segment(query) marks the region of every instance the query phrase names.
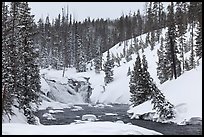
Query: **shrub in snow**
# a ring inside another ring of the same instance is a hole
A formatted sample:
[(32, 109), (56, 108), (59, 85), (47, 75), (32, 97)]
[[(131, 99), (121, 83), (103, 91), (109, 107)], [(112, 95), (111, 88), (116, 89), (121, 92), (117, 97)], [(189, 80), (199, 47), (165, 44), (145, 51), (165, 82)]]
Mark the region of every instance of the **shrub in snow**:
[(96, 121), (96, 119), (97, 119), (95, 115), (89, 114), (85, 114), (87, 115), (83, 115), (82, 118), (83, 121), (88, 120), (89, 121), (93, 121), (91, 122)]

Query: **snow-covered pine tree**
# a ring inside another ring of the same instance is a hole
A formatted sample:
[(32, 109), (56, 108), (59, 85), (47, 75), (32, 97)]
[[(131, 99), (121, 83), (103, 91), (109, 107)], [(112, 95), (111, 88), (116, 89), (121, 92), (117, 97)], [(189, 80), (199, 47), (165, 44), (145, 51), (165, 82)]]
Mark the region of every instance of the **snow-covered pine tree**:
[(146, 101), (147, 101), (147, 99), (145, 93), (144, 93), (143, 72), (141, 64), (141, 60), (139, 54), (139, 52), (137, 55), (136, 62), (135, 62), (133, 70), (131, 75), (129, 84), (131, 96), (130, 97), (130, 102), (134, 105), (132, 106), (136, 106)]
[(158, 122), (159, 121), (163, 121), (171, 119), (175, 117), (175, 114), (174, 105), (170, 103), (170, 102), (165, 99), (165, 97), (161, 91), (157, 88), (156, 84), (152, 83), (152, 86), (153, 94), (151, 103), (153, 104), (153, 109), (157, 111), (156, 112), (159, 116)]
[(95, 72), (98, 74), (99, 74), (102, 66), (102, 56), (99, 44), (98, 46), (98, 49), (96, 53), (96, 57), (94, 59)]
[(51, 44), (51, 25), (50, 20), (48, 15), (45, 20), (45, 39), (46, 43), (45, 41), (46, 44), (44, 45), (46, 50), (45, 51), (45, 56), (48, 56), (44, 58), (46, 58), (46, 66), (50, 67), (51, 63), (52, 50), (51, 47), (52, 47)]
[(71, 47), (74, 47), (74, 39), (72, 38), (74, 38), (72, 29), (73, 29), (72, 21), (71, 18), (71, 14), (70, 17), (69, 22), (68, 33), (67, 31), (68, 35), (67, 34), (68, 38), (67, 36), (67, 42), (68, 50), (69, 54), (67, 55), (68, 57), (68, 67), (70, 67), (74, 65), (74, 49)]
[(182, 67), (182, 74), (184, 71), (184, 64), (185, 60), (184, 53), (184, 46), (186, 43), (186, 37), (185, 35), (187, 27), (187, 18), (186, 3), (184, 2), (178, 2), (177, 1), (176, 6), (175, 21), (177, 25), (177, 29), (178, 43), (179, 52), (180, 56), (179, 56), (181, 61)]
[(151, 40), (150, 41), (150, 45), (151, 49), (150, 47), (151, 51), (154, 50), (155, 44), (155, 40), (156, 42), (155, 37), (155, 31), (151, 31), (153, 32), (150, 32)]
[(126, 55), (125, 56), (126, 62), (128, 62), (132, 60), (132, 56), (131, 53), (132, 55), (132, 50), (131, 49), (127, 49)]
[(168, 8), (168, 13), (167, 17), (168, 23), (167, 21), (168, 28), (168, 32), (167, 30), (165, 41), (166, 39), (165, 48), (165, 57), (168, 62), (167, 62), (166, 66), (168, 77), (170, 80), (174, 78), (173, 77), (176, 79), (177, 77), (181, 75), (181, 71), (178, 70), (182, 70), (178, 68), (181, 67), (179, 62), (180, 62), (177, 57), (178, 52), (176, 40), (176, 33), (174, 12), (174, 5), (172, 1)]
[[(5, 101), (4, 104), (8, 103), (7, 106), (9, 111), (5, 112), (8, 114), (8, 113), (12, 114), (11, 106), (15, 98), (19, 97), (19, 92), (17, 88), (18, 88), (19, 81), (19, 70), (20, 70), (18, 62), (18, 53), (17, 53), (19, 45), (20, 45), (19, 29), (18, 24), (19, 26), (19, 11), (20, 3), (18, 2), (11, 2), (10, 5), (9, 15), (7, 19), (8, 19), (6, 24), (2, 24), (3, 30), (2, 28), (3, 33), (2, 42), (2, 46), (3, 62), (5, 58), (5, 61), (2, 68), (3, 69), (2, 74), (2, 82), (3, 94), (4, 98), (3, 100)], [(9, 101), (11, 102), (6, 102)]]
[(174, 107), (171, 103), (166, 100), (164, 95), (162, 93), (157, 87), (150, 75), (150, 74), (147, 69), (148, 69), (148, 66), (147, 61), (145, 55), (143, 55), (142, 62), (143, 63), (141, 63), (139, 54), (138, 54), (130, 80), (130, 91), (131, 95), (130, 98), (130, 102), (134, 105), (132, 106), (136, 106), (148, 100), (152, 100), (151, 102), (153, 105), (153, 110), (154, 108), (159, 116), (159, 120), (161, 121), (173, 118), (175, 113), (174, 112)]
[(189, 61), (186, 57), (185, 61), (185, 65), (184, 63), (185, 67), (185, 71), (189, 71), (190, 70)]
[(165, 51), (164, 53), (163, 41), (164, 41), (163, 37), (161, 37), (161, 42), (160, 47), (157, 51), (158, 58), (157, 67), (157, 73), (158, 79), (159, 79), (161, 84), (168, 80), (166, 65), (167, 63), (166, 57), (164, 55)]
[(47, 68), (49, 67), (48, 60), (48, 50), (46, 46), (44, 45), (46, 45), (46, 41), (45, 36), (46, 38), (45, 33), (45, 24), (44, 24), (42, 19), (39, 19), (37, 26), (37, 28), (38, 34), (36, 38), (37, 42), (38, 43), (34, 43), (38, 45), (39, 45), (39, 51), (40, 55), (39, 53), (40, 61), (39, 59), (40, 67), (43, 68)]
[(153, 81), (154, 80), (150, 77), (150, 73), (148, 71), (148, 64), (146, 58), (146, 57), (143, 53), (142, 60), (142, 76), (143, 80), (142, 78), (143, 84), (143, 91), (145, 95), (145, 97), (147, 100), (151, 99), (151, 96), (152, 98), (153, 93), (152, 89), (151, 84)]
[(189, 60), (190, 69), (196, 68), (195, 67), (195, 60), (194, 45), (194, 29), (195, 25), (196, 17), (197, 12), (195, 11), (198, 9), (196, 9), (198, 5), (197, 4), (199, 3), (195, 2), (190, 2), (188, 11), (189, 17), (188, 15), (189, 19), (191, 31), (190, 34), (191, 34), (190, 39), (190, 43), (191, 51), (190, 55), (191, 53)]
[(107, 59), (104, 65), (104, 69), (105, 75), (104, 80), (105, 84), (107, 84), (113, 81), (113, 66), (112, 62), (110, 58), (110, 54), (108, 49), (107, 54)]
[(153, 109), (157, 109), (156, 110), (159, 115), (159, 119), (163, 121), (164, 120), (170, 119), (174, 117), (174, 107), (170, 102), (166, 100), (164, 95), (163, 94), (158, 88), (151, 77), (150, 74), (147, 69), (148, 67), (147, 61), (145, 55), (143, 55), (142, 62), (143, 77), (144, 85), (144, 90), (145, 96), (147, 99), (148, 100), (152, 99), (152, 103), (154, 103), (154, 105)]
[(196, 13), (198, 22), (197, 25), (196, 37), (195, 41), (196, 39), (195, 50), (197, 58), (198, 56), (198, 61), (201, 57), (202, 59), (202, 15), (203, 17), (202, 12), (202, 2), (198, 2), (197, 7), (197, 15)]
[(34, 21), (33, 17), (30, 13), (30, 9), (27, 2), (21, 2), (20, 4), (19, 15), (20, 19), (19, 23), (20, 31), (19, 29), (20, 35), (20, 45), (18, 54), (19, 58), (20, 56), (22, 57), (19, 65), (23, 65), (20, 68), (21, 75), (20, 75), (19, 79), (18, 79), (21, 84), (20, 86), (21, 90), (19, 98), (19, 102), (20, 108), (23, 108), (24, 112), (24, 114), (27, 118), (29, 124), (34, 124), (35, 121), (34, 116), (32, 113), (31, 107), (31, 103), (39, 104), (40, 82), (39, 67), (37, 63), (38, 61), (38, 52), (34, 46), (33, 41), (34, 30), (33, 29)]
[(13, 50), (11, 46), (9, 43), (11, 39), (9, 37), (9, 33), (11, 33), (11, 31), (9, 31), (9, 27), (11, 23), (8, 18), (9, 18), (9, 14), (8, 7), (5, 3), (6, 2), (2, 2), (2, 115), (6, 113), (8, 114), (12, 114), (12, 111), (11, 107), (13, 103), (13, 91), (14, 85), (13, 80), (14, 82), (14, 76), (12, 73), (12, 61), (10, 57)]
[(131, 73), (130, 66), (128, 69), (127, 76), (131, 75)]
[(76, 68), (77, 72), (86, 72), (86, 60), (85, 53), (83, 45), (82, 40), (78, 32), (79, 31), (78, 29), (78, 25), (76, 22), (75, 27), (75, 39), (76, 53), (77, 51), (76, 56)]
[(195, 48), (196, 55), (198, 58), (202, 58), (202, 23), (199, 22), (197, 26), (197, 32), (195, 33), (197, 33), (196, 37), (195, 41), (196, 39), (196, 45), (195, 43), (196, 50)]

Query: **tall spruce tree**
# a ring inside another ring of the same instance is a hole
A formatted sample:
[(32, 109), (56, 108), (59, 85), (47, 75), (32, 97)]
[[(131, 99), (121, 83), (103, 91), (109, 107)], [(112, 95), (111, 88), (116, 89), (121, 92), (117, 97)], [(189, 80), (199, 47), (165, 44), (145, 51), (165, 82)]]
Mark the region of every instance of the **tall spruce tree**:
[(95, 72), (98, 74), (99, 74), (102, 67), (102, 58), (101, 49), (99, 45), (98, 44), (98, 49), (96, 53), (96, 57), (94, 59)]
[(161, 42), (160, 47), (157, 51), (158, 58), (157, 67), (157, 73), (158, 79), (159, 79), (161, 84), (168, 80), (168, 78), (166, 66), (167, 62), (168, 62), (166, 58), (164, 52), (165, 54), (164, 43), (163, 45), (164, 40), (162, 36), (161, 38)]
[(181, 75), (180, 62), (177, 57), (178, 51), (176, 40), (177, 35), (176, 34), (175, 22), (174, 9), (174, 5), (172, 1), (171, 3), (168, 7), (168, 25), (168, 30), (166, 36), (165, 53), (166, 58), (168, 61), (166, 65), (167, 72), (168, 74), (168, 78), (171, 79), (174, 77), (175, 79), (179, 76)]
[(11, 107), (13, 103), (13, 99), (14, 93), (13, 94), (14, 85), (13, 80), (14, 82), (14, 76), (12, 72), (12, 63), (11, 56), (13, 50), (10, 44), (11, 37), (9, 37), (11, 32), (9, 27), (11, 23), (10, 21), (9, 23), (9, 15), (8, 6), (4, 3), (6, 2), (2, 2), (2, 115), (6, 113), (7, 114), (12, 114), (12, 109)]
[(196, 39), (195, 38), (196, 42), (195, 46), (196, 48), (195, 49), (196, 55), (199, 59), (202, 58), (202, 24), (199, 22), (197, 26), (197, 30), (196, 34), (197, 32)]
[(75, 27), (75, 38), (76, 54), (76, 68), (77, 72), (86, 72), (86, 60), (85, 53), (81, 37), (80, 38), (78, 25), (76, 22)]
[(21, 92), (20, 91), (19, 102), (20, 108), (23, 108), (24, 112), (24, 114), (27, 118), (29, 124), (34, 124), (35, 121), (34, 116), (32, 113), (31, 107), (31, 103), (39, 104), (40, 83), (40, 79), (38, 61), (38, 51), (35, 46), (34, 48), (33, 40), (34, 30), (33, 31), (34, 21), (33, 17), (30, 13), (30, 9), (27, 2), (22, 2), (21, 4), (20, 2), (19, 15), (20, 19), (21, 19), (19, 23), (20, 31), (19, 29), (20, 35), (20, 45), (18, 55), (19, 53), (18, 57), (21, 57), (21, 61), (19, 61), (20, 65), (22, 65), (19, 70), (20, 70), (21, 74), (19, 77), (18, 81), (20, 85), (19, 89)]
[(186, 37), (185, 35), (187, 27), (187, 10), (186, 6), (187, 7), (185, 2), (177, 2), (176, 5), (175, 21), (176, 25), (177, 23), (177, 28), (178, 44), (179, 52), (180, 56), (179, 56), (181, 61), (182, 67), (182, 72), (184, 72), (184, 65), (185, 59), (184, 54), (185, 56), (184, 51), (184, 47), (186, 43)]
[(143, 55), (142, 62), (142, 64), (140, 60), (139, 54), (138, 54), (130, 80), (130, 91), (131, 95), (130, 98), (130, 102), (134, 105), (132, 106), (136, 106), (148, 100), (151, 100), (152, 105), (153, 103), (153, 108), (151, 109), (155, 109), (157, 114), (159, 115), (159, 117), (158, 121), (162, 121), (174, 118), (175, 116), (174, 107), (170, 102), (166, 100), (164, 95), (162, 93), (157, 87), (150, 75), (150, 74), (147, 69), (148, 69), (148, 66), (147, 61), (145, 55)]
[(110, 56), (109, 49), (107, 52), (107, 59), (104, 65), (104, 69), (105, 75), (104, 80), (105, 84), (107, 84), (113, 81), (113, 66)]
[(136, 106), (146, 101), (147, 101), (146, 93), (144, 92), (147, 91), (143, 89), (145, 88), (144, 85), (143, 73), (141, 61), (139, 54), (139, 52), (137, 55), (136, 62), (135, 62), (133, 70), (130, 78), (130, 82), (129, 84), (131, 96), (130, 97), (130, 102), (134, 105), (132, 106)]

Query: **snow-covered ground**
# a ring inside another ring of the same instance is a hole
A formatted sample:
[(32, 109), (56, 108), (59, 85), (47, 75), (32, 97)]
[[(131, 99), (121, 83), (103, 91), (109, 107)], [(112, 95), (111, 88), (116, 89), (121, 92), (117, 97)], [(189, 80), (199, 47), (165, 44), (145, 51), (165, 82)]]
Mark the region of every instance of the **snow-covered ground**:
[(74, 123), (69, 125), (54, 125), (50, 126), (38, 125), (31, 125), (19, 123), (7, 124), (8, 123), (2, 124), (2, 135), (160, 135), (162, 134), (155, 131), (132, 125), (119, 123), (111, 122), (90, 122), (88, 121), (83, 123), (77, 124)]

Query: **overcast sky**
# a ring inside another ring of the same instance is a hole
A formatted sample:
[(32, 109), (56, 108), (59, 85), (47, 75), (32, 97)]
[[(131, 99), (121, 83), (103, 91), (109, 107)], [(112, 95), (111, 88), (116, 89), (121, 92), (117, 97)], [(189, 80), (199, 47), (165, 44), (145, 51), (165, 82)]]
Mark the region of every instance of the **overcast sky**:
[(123, 14), (121, 13), (128, 14), (129, 14), (130, 10), (133, 14), (134, 10), (136, 13), (139, 8), (142, 14), (145, 6), (145, 2), (29, 2), (29, 6), (31, 7), (31, 13), (36, 16), (35, 17), (35, 21), (38, 21), (40, 17), (41, 19), (43, 16), (44, 20), (46, 16), (49, 15), (50, 19), (56, 18), (58, 15), (62, 13), (62, 8), (66, 8), (68, 4), (70, 14), (75, 15), (75, 19), (79, 21), (83, 21), (85, 18), (90, 17), (91, 19), (95, 18), (101, 18), (108, 19), (106, 18), (114, 19), (118, 18)]

